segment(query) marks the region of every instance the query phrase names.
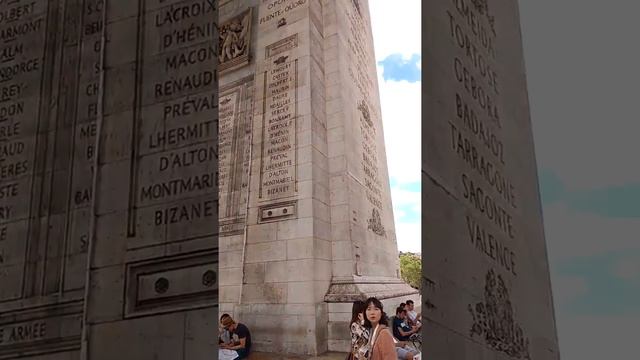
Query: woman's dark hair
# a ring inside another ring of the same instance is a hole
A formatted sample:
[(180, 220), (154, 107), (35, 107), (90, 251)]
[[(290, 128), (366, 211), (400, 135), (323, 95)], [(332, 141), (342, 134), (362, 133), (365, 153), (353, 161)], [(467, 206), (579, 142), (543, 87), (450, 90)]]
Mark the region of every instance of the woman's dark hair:
[[(353, 302), (352, 313), (352, 318), (350, 324), (350, 325), (354, 323), (354, 322), (358, 322), (359, 323), (360, 319), (359, 321), (358, 315), (365, 312), (366, 307), (364, 302), (360, 300), (358, 300)], [(364, 316), (364, 314), (363, 313), (363, 318)]]
[[(387, 316), (386, 314), (383, 310), (383, 306), (381, 302), (376, 298), (374, 297), (369, 297), (365, 302), (365, 311), (371, 305), (373, 305), (377, 308), (381, 310), (381, 315), (380, 319), (379, 324), (383, 325), (388, 326)], [(371, 328), (372, 324), (371, 323), (367, 317), (365, 312), (364, 321), (365, 328), (366, 327)]]

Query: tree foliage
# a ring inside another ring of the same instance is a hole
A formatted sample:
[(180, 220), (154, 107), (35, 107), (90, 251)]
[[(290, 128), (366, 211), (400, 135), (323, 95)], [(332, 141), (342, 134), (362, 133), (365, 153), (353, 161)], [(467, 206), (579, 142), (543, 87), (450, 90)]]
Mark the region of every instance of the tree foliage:
[(414, 288), (420, 289), (422, 273), (421, 268), (421, 258), (415, 254), (409, 253), (400, 253), (399, 260), (400, 258), (400, 264), (401, 278), (407, 283)]

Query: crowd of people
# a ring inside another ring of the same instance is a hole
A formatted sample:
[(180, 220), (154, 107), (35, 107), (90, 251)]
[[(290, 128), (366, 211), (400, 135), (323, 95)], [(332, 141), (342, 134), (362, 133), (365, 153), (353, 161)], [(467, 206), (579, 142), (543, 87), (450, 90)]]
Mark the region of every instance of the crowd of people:
[[(395, 316), (390, 317), (384, 312), (382, 302), (373, 296), (365, 301), (354, 301), (352, 309), (352, 316), (350, 324), (351, 336), (351, 350), (346, 359), (353, 360), (412, 360), (419, 359), (421, 354), (418, 344), (421, 344), (420, 330), (422, 326), (421, 321), (421, 315), (414, 310), (414, 304), (411, 299), (396, 308)], [(219, 354), (219, 360), (233, 360), (244, 359), (249, 355), (251, 348), (251, 334), (246, 325), (237, 322), (228, 314), (223, 314), (220, 319)], [(391, 323), (391, 330), (388, 329)]]
[[(411, 360), (420, 358), (421, 353), (416, 344), (421, 344), (420, 330), (422, 326), (419, 313), (415, 313), (413, 300), (409, 300), (396, 308), (396, 315), (390, 319), (384, 311), (382, 303), (374, 296), (364, 301), (354, 301), (352, 309), (352, 317), (350, 325), (351, 333), (351, 351), (347, 358), (351, 360)], [(388, 330), (391, 322), (392, 330)]]

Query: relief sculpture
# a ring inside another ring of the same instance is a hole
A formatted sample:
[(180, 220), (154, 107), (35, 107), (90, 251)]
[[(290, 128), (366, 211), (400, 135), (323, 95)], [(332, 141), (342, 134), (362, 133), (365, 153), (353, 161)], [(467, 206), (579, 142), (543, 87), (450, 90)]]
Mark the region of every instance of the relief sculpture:
[(492, 269), (487, 273), (484, 294), (484, 302), (479, 302), (474, 306), (468, 304), (468, 309), (473, 318), (473, 324), (470, 332), (472, 337), (476, 335), (484, 337), (486, 344), (496, 351), (504, 352), (513, 358), (530, 360), (529, 347), (529, 340), (525, 338), (524, 333), (520, 325), (515, 322), (514, 317), (514, 312), (508, 290), (502, 276), (496, 275)]
[(374, 208), (372, 211), (372, 216), (368, 221), (368, 229), (372, 230), (374, 233), (380, 236), (384, 236), (386, 235), (386, 231), (382, 223), (380, 214), (378, 210)]
[(362, 101), (358, 103), (358, 108), (361, 112), (363, 118), (367, 124), (368, 125), (373, 128), (374, 126), (373, 122), (372, 122), (368, 107), (364, 100), (362, 100)]
[(249, 63), (251, 24), (252, 13), (250, 7), (248, 10), (230, 19), (221, 25), (219, 35), (219, 39), (220, 47), (219, 51), (220, 71), (234, 69), (245, 65)]

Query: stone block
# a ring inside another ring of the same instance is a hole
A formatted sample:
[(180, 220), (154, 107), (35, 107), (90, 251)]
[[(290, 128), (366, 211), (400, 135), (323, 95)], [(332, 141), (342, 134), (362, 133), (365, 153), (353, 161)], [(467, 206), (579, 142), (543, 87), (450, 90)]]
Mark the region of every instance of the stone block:
[(313, 283), (308, 281), (303, 282), (291, 282), (287, 283), (287, 295), (286, 302), (293, 304), (311, 304), (315, 302)]
[(265, 263), (264, 262), (265, 270), (264, 281), (268, 283), (281, 283), (287, 281), (287, 265), (288, 261), (270, 261)]
[(281, 241), (276, 241), (253, 244), (247, 244), (246, 251), (246, 255), (245, 262), (248, 263), (256, 263), (256, 262), (284, 260), (286, 259), (286, 241), (280, 240)]

